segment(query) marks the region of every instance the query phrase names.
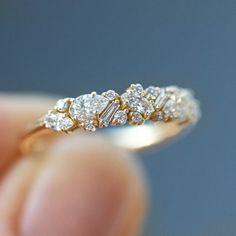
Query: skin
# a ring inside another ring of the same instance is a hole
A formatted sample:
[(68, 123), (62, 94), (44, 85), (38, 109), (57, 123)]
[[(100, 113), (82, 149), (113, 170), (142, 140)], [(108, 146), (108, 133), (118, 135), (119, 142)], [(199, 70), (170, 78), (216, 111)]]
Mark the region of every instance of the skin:
[(0, 235), (9, 236), (124, 236), (138, 235), (144, 219), (147, 195), (143, 172), (136, 158), (126, 151), (113, 146), (109, 141), (96, 135), (77, 133), (66, 135), (51, 144), (43, 154), (38, 155), (30, 154), (23, 156), (17, 152), (20, 140), (19, 138), (26, 126), (46, 112), (55, 103), (53, 99), (43, 97), (2, 94), (0, 98), (0, 213)]

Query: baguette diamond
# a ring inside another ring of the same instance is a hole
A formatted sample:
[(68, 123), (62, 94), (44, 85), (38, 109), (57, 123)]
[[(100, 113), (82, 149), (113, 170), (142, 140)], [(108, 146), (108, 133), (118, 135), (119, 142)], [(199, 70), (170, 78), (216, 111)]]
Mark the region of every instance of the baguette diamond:
[(99, 118), (99, 126), (101, 127), (105, 127), (109, 126), (110, 123), (114, 115), (119, 108), (120, 105), (118, 100), (114, 101), (103, 111), (103, 112)]
[(165, 90), (163, 87), (160, 91), (159, 96), (158, 94), (157, 100), (156, 98), (154, 105), (155, 103), (155, 108), (158, 110), (162, 109), (165, 104), (166, 103), (168, 99), (168, 95), (167, 95)]

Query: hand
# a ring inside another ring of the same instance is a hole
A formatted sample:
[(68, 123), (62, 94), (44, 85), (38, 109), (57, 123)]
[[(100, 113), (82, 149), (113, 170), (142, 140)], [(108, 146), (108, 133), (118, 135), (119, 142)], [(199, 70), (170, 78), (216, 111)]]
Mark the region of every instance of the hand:
[(9, 95), (0, 95), (0, 210), (0, 236), (7, 236), (130, 236), (137, 235), (143, 219), (146, 203), (146, 190), (141, 169), (137, 162), (130, 154), (113, 146), (106, 140), (98, 136), (79, 133), (65, 136), (50, 146), (46, 153), (40, 156), (35, 156), (31, 154), (24, 156), (17, 155), (17, 148), (19, 144), (19, 136), (27, 125), (43, 114), (53, 105), (54, 101), (41, 97), (36, 97)]

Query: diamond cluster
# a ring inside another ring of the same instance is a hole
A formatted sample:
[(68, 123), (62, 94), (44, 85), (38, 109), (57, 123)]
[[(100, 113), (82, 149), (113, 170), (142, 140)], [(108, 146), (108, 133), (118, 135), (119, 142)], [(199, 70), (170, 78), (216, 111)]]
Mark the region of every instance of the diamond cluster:
[(151, 86), (145, 89), (139, 84), (132, 84), (121, 96), (113, 90), (109, 90), (100, 95), (95, 92), (88, 94), (82, 95), (76, 98), (66, 98), (58, 100), (54, 108), (45, 115), (43, 121), (46, 128), (67, 132), (71, 131), (77, 128), (82, 128), (89, 131), (94, 131), (98, 128), (124, 125), (128, 123), (132, 125), (142, 125), (146, 120), (167, 122), (175, 120), (180, 123), (189, 122), (196, 122), (200, 117), (200, 111), (198, 101), (194, 98), (193, 94), (190, 90), (180, 88), (176, 86), (165, 87), (163, 88)]
[(146, 118), (147, 120), (150, 116), (155, 110), (152, 103), (148, 101), (148, 100), (145, 96), (145, 92), (143, 88), (140, 84), (132, 84), (127, 90), (124, 94), (121, 95), (121, 99), (123, 103), (130, 111), (129, 115), (131, 119), (131, 123), (135, 125), (135, 124), (138, 125), (143, 123)]

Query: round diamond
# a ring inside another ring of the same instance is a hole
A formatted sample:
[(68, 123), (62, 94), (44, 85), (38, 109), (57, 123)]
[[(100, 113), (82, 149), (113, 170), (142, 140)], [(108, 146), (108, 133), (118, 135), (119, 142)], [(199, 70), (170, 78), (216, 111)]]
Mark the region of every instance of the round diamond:
[(183, 121), (187, 119), (191, 119), (193, 122), (197, 122), (200, 119), (201, 115), (199, 104), (198, 102), (188, 90), (184, 90), (181, 97), (180, 102), (182, 110), (182, 117), (181, 115), (182, 121)]
[(130, 84), (132, 85), (128, 88), (128, 92), (132, 94), (137, 97), (140, 97), (143, 93), (143, 88), (141, 84)]
[(134, 111), (136, 111), (144, 115), (148, 115), (152, 113), (154, 110), (153, 106), (152, 105), (149, 101), (142, 97), (138, 97), (131, 95), (133, 94), (124, 93), (122, 96), (123, 101)]
[(57, 125), (58, 115), (56, 114), (47, 114), (44, 118), (44, 123), (47, 128), (49, 128), (57, 130)]
[(145, 90), (145, 91), (147, 98), (154, 100), (155, 100), (160, 92), (160, 88), (152, 86), (151, 86), (149, 87)]
[(115, 125), (124, 125), (126, 123), (127, 119), (127, 113), (124, 111), (120, 110), (116, 112), (114, 116), (112, 124), (113, 123)]
[(84, 125), (84, 129), (88, 131), (94, 132), (96, 129), (96, 128), (92, 122), (86, 122)]
[(108, 90), (108, 91), (104, 93), (104, 96), (110, 100), (110, 101), (114, 100), (117, 96), (118, 94), (113, 90)]
[(138, 112), (133, 112), (131, 116), (131, 120), (133, 124), (142, 124), (144, 120), (143, 119), (142, 115)]
[(63, 99), (61, 99), (57, 101), (55, 108), (57, 110), (60, 112), (66, 112), (64, 111), (68, 110), (69, 106), (69, 99), (67, 98)]
[(169, 99), (165, 105), (163, 109), (164, 113), (165, 113), (166, 117), (173, 119), (177, 118), (179, 117), (181, 113), (181, 109), (180, 104), (179, 105), (176, 101)]
[(152, 103), (145, 98), (145, 94), (142, 85), (138, 84), (132, 84), (127, 90), (121, 97), (124, 103), (130, 107), (132, 111), (134, 111), (140, 113), (145, 116), (149, 116), (153, 111), (154, 113), (154, 108), (152, 104)]
[(61, 130), (65, 130), (64, 131), (69, 129), (74, 125), (72, 120), (68, 117), (65, 117), (59, 120), (59, 126)]
[(68, 130), (73, 127), (74, 123), (73, 122), (69, 117), (65, 117), (65, 115), (60, 113), (48, 113), (44, 118), (44, 122), (46, 127), (52, 129), (59, 131), (64, 131)]
[(169, 98), (169, 99), (165, 104), (163, 108), (163, 112), (164, 112), (166, 118), (171, 119), (177, 119), (181, 122), (183, 122), (187, 117), (187, 106), (185, 98), (184, 97), (188, 94), (186, 93), (185, 95), (185, 90), (178, 88), (180, 87), (174, 86), (170, 86), (166, 88), (166, 92)]
[(72, 117), (81, 121), (91, 120), (95, 118), (97, 113), (101, 113), (106, 107), (108, 105), (109, 101), (108, 99), (101, 95), (93, 94), (88, 94), (80, 96), (79, 97), (72, 101), (70, 108), (70, 113)]
[(186, 89), (183, 89), (176, 86), (170, 86), (166, 88), (166, 91), (169, 97), (169, 99), (166, 103), (163, 109), (164, 112), (166, 117), (172, 119), (176, 119), (180, 122), (184, 122), (189, 119), (195, 122), (199, 119), (199, 109), (196, 101), (193, 96), (193, 94), (190, 90)]

